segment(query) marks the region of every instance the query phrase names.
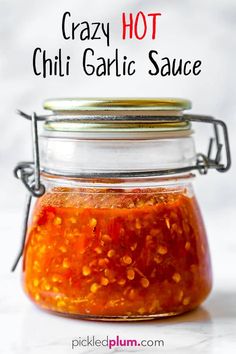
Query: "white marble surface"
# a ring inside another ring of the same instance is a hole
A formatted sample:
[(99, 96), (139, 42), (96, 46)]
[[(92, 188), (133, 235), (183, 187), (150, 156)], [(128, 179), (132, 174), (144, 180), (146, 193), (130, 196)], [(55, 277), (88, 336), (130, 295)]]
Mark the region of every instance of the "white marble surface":
[[(0, 233), (5, 239), (4, 247), (0, 248), (0, 340), (1, 354), (60, 354), (97, 352), (102, 353), (122, 353), (137, 352), (148, 353), (153, 352), (182, 354), (197, 353), (222, 354), (224, 352), (231, 354), (236, 353), (236, 309), (235, 252), (236, 248), (235, 229), (235, 221), (236, 209), (226, 209), (224, 218), (221, 212), (206, 215), (208, 231), (212, 256), (214, 275), (214, 285), (212, 293), (202, 307), (190, 313), (173, 318), (139, 323), (104, 323), (84, 321), (65, 318), (49, 314), (36, 308), (28, 299), (22, 291), (20, 277), (20, 266), (14, 275), (9, 270), (15, 255), (19, 241), (19, 226), (21, 219), (19, 212), (2, 212), (3, 218), (1, 224)], [(131, 347), (110, 349), (102, 348), (82, 347), (72, 350), (71, 345), (73, 339), (89, 336), (93, 336), (97, 339), (102, 339), (109, 335), (110, 339), (118, 335), (123, 339), (163, 339), (166, 346), (158, 348), (135, 348)]]

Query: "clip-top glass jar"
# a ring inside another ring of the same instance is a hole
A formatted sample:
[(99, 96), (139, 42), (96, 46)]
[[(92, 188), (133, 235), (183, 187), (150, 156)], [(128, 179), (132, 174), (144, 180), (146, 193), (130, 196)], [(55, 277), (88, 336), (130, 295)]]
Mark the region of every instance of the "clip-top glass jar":
[[(46, 101), (44, 107), (54, 112), (46, 116), (20, 114), (32, 120), (34, 148), (34, 164), (20, 163), (15, 170), (16, 176), (22, 179), (30, 194), (38, 198), (24, 234), (23, 246), (24, 251), (23, 266), (23, 280), (25, 292), (40, 308), (65, 315), (88, 319), (105, 320), (141, 320), (183, 313), (198, 307), (209, 294), (212, 284), (211, 266), (205, 229), (191, 182), (194, 176), (190, 171), (197, 170), (204, 175), (210, 167), (222, 172), (230, 168), (230, 155), (226, 125), (222, 122), (206, 116), (184, 115), (183, 111), (191, 106), (190, 101), (175, 99), (57, 99)], [(191, 127), (191, 121), (213, 124), (216, 140), (216, 157), (212, 158), (212, 138), (208, 155), (196, 154)], [(44, 120), (43, 132), (38, 141), (37, 124), (39, 120)], [(223, 132), (224, 143), (220, 142), (219, 126)], [(27, 205), (26, 224), (28, 219), (31, 197)], [(222, 164), (222, 156), (225, 150), (226, 162)], [(39, 159), (38, 146), (42, 150)]]

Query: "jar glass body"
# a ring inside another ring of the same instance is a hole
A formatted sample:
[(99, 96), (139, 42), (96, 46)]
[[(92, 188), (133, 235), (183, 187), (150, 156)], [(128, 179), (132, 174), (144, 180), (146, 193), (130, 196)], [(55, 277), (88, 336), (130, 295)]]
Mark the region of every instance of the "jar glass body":
[(23, 272), (24, 289), (33, 302), (44, 309), (70, 316), (90, 319), (113, 320), (139, 320), (179, 314), (193, 309), (200, 305), (210, 292), (212, 280), (210, 259), (205, 230), (200, 211), (193, 190), (190, 177), (153, 178), (153, 179), (142, 178), (132, 181), (113, 179), (108, 182), (96, 179), (90, 181), (44, 176), (42, 181), (46, 186), (46, 192), (35, 204), (29, 226), (24, 253)]

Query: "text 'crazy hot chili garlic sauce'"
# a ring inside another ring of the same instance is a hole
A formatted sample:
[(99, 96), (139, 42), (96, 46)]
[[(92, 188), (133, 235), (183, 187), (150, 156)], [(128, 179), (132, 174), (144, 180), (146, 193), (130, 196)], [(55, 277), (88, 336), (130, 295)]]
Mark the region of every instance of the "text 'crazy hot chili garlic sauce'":
[[(28, 228), (27, 237), (24, 251), (23, 276), (24, 288), (29, 297), (40, 307), (61, 314), (91, 319), (120, 319), (135, 320), (175, 315), (194, 309), (206, 298), (211, 289), (211, 267), (205, 230), (197, 202), (191, 184), (192, 175), (174, 175), (174, 177), (104, 178), (98, 177), (100, 172), (128, 171), (147, 170), (187, 166), (195, 156), (194, 145), (189, 125), (177, 124), (151, 124), (141, 123), (130, 122), (126, 125), (112, 121), (99, 123), (62, 121), (46, 123), (41, 141), (42, 146), (41, 161), (44, 172), (41, 177), (46, 189), (45, 194), (36, 201)], [(150, 116), (155, 108), (159, 115), (174, 115), (186, 108), (187, 101), (155, 100), (155, 107), (150, 107), (149, 100), (142, 100), (142, 114)], [(67, 103), (60, 100), (51, 102), (52, 108), (58, 114), (63, 111), (64, 117), (72, 107), (73, 115), (90, 115), (92, 111), (104, 116), (104, 107), (90, 105), (84, 113), (87, 102), (79, 100)], [(136, 115), (139, 106), (131, 100), (119, 109), (112, 107), (111, 117), (120, 116), (131, 106)], [(90, 178), (76, 178), (76, 173), (82, 172), (90, 173)]]

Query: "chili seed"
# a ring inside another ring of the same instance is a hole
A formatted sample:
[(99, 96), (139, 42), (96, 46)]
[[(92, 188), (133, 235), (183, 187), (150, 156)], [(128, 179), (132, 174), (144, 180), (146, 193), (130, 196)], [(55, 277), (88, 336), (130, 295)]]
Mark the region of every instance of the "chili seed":
[(95, 227), (97, 224), (97, 220), (94, 218), (92, 218), (89, 223), (89, 224), (91, 227)]
[(76, 222), (76, 218), (74, 217), (72, 217), (69, 219), (72, 224), (75, 224)]
[(139, 229), (137, 230), (141, 229), (141, 224), (139, 219), (136, 219), (135, 225), (136, 229)]
[(136, 293), (134, 289), (131, 289), (128, 296), (130, 300), (134, 300), (135, 298)]
[(142, 287), (147, 288), (149, 285), (150, 284), (148, 279), (146, 278), (142, 278), (140, 282), (141, 282)]
[(109, 259), (107, 258), (100, 258), (98, 261), (98, 265), (103, 267), (107, 265), (109, 263)]
[(102, 248), (101, 247), (97, 247), (94, 249), (97, 254), (101, 254), (102, 252)]
[(159, 254), (164, 255), (168, 252), (168, 250), (166, 246), (160, 245), (159, 244), (157, 251)]
[(66, 302), (62, 300), (58, 300), (57, 302), (57, 306), (60, 307), (64, 307), (66, 304)]
[(177, 283), (179, 283), (181, 279), (181, 275), (178, 273), (174, 273), (172, 277), (173, 280)]
[(60, 249), (59, 250), (64, 253), (66, 253), (67, 250), (66, 247), (62, 246), (58, 248)]
[(34, 287), (38, 287), (39, 283), (39, 280), (38, 279), (34, 279), (33, 282)]
[(62, 221), (63, 220), (59, 217), (55, 217), (54, 221), (54, 225), (61, 225)]
[(135, 243), (131, 246), (130, 247), (130, 248), (133, 252), (137, 247), (137, 243)]
[(105, 234), (102, 236), (102, 240), (106, 242), (110, 242), (112, 239), (109, 235)]
[(97, 283), (93, 283), (90, 288), (90, 290), (92, 293), (96, 293), (99, 288), (99, 285)]
[(188, 251), (191, 247), (191, 245), (189, 241), (188, 240), (185, 244), (185, 249)]
[(87, 266), (83, 266), (82, 270), (82, 274), (85, 276), (87, 276), (91, 274), (91, 269)]
[(107, 256), (110, 258), (112, 258), (115, 254), (116, 253), (115, 250), (112, 249), (108, 251)]
[(39, 301), (40, 299), (40, 295), (37, 293), (36, 293), (34, 298), (35, 298), (36, 301)]
[(183, 299), (183, 303), (182, 301), (183, 305), (187, 306), (185, 305), (188, 305), (190, 302), (190, 297), (186, 297)]
[(128, 280), (133, 280), (135, 277), (135, 271), (132, 269), (128, 269), (127, 272), (127, 276)]
[(162, 261), (162, 257), (158, 255), (154, 257), (154, 261), (158, 264), (160, 264)]
[(121, 279), (116, 283), (119, 283), (117, 284), (121, 286), (125, 285), (126, 281), (125, 279)]
[(67, 260), (69, 259), (64, 259), (63, 262), (62, 266), (64, 267), (62, 268), (68, 269), (70, 265), (69, 261)]
[(166, 218), (165, 220), (167, 228), (170, 229), (170, 223), (169, 218)]
[(103, 277), (101, 279), (101, 285), (106, 286), (109, 284), (109, 280), (107, 278)]
[(138, 309), (138, 313), (141, 315), (143, 315), (146, 311), (144, 307)]
[(125, 264), (129, 264), (128, 265), (132, 263), (132, 258), (130, 256), (126, 255), (122, 258), (122, 259)]

